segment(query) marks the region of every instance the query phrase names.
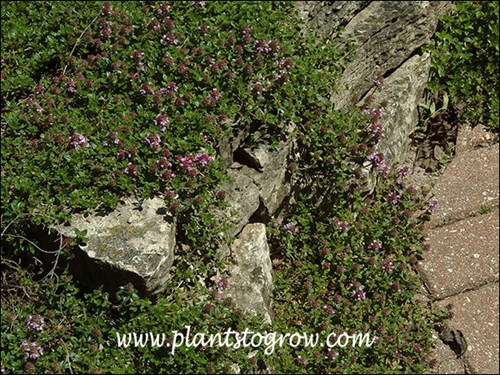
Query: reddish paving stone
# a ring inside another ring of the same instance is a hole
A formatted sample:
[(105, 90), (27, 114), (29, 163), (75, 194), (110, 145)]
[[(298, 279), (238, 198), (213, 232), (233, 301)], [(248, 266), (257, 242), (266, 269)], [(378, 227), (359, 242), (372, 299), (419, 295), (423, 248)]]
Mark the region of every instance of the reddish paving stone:
[(430, 250), (424, 255), (424, 259), (418, 263), (419, 270), (431, 293), (435, 298), (440, 299), (498, 279), (499, 267), (499, 210), (496, 209), (488, 214), (480, 215), (456, 222), (442, 227), (432, 229), (427, 233)]
[(468, 348), (464, 356), (470, 367), (471, 373), (500, 374), (499, 359), (499, 284), (496, 282), (462, 294), (447, 298), (435, 304), (440, 308), (452, 303), (455, 315), (451, 321), (451, 326), (456, 329), (462, 332), (468, 344)]
[(462, 359), (457, 359), (456, 354), (446, 345), (438, 338), (437, 334), (433, 335), (433, 337), (436, 341), (436, 346), (430, 356), (431, 361), (435, 361), (437, 363), (425, 374), (465, 374), (465, 367)]
[(464, 218), (484, 207), (497, 207), (499, 200), (499, 143), (490, 147), (477, 149), (457, 155), (446, 168), (443, 174), (437, 182), (434, 188), (435, 197), (440, 206), (433, 214), (429, 224), (431, 228), (441, 224)]

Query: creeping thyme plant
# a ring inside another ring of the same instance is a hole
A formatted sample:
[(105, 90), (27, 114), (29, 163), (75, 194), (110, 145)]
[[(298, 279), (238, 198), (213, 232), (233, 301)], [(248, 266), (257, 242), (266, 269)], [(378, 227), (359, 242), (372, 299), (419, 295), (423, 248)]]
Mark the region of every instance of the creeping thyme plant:
[(445, 94), (452, 98), (454, 103), (462, 108), (463, 120), (467, 121), (472, 127), (482, 123), (488, 130), (499, 133), (499, 63), (500, 53), (498, 40), (499, 40), (500, 7), (497, 1), (455, 1), (451, 10), (441, 17), (438, 30), (433, 39), (427, 47), (432, 53), (432, 73), (428, 89), (430, 95), (437, 101), (442, 101)]
[[(244, 372), (422, 372), (428, 365), (434, 316), (412, 300), (420, 283), (411, 268), (425, 248), (419, 226), (419, 196), (405, 181), (408, 167), (387, 165), (376, 146), (383, 135), (383, 109), (370, 106), (343, 114), (333, 110), (328, 97), (351, 51), (303, 32), (292, 3), (284, 2), (9, 2), (1, 7), (2, 203), (2, 373), (35, 372), (187, 373)], [(115, 297), (102, 290), (86, 290), (66, 272), (48, 272), (39, 261), (42, 250), (32, 229), (69, 221), (73, 213), (111, 210), (127, 196), (164, 198), (167, 209), (178, 217), (179, 239), (187, 246), (179, 251), (166, 291), (153, 300), (140, 298), (131, 284), (124, 285)], [(214, 269), (223, 267), (215, 255), (216, 231), (222, 225), (212, 213), (225, 205), (221, 183), (227, 179), (221, 148), (237, 134), (247, 134), (247, 144), (297, 139), (297, 158), (288, 164), (288, 171), (297, 188), (286, 210), (267, 224), (274, 274), (274, 320), (272, 326), (263, 325), (261, 318), (241, 311), (220, 293), (228, 284), (214, 277)], [(375, 343), (370, 347), (325, 348), (283, 345), (270, 355), (257, 348), (181, 347), (173, 355), (168, 347), (117, 347), (117, 334), (132, 332), (171, 332), (189, 326), (196, 332), (218, 333), (227, 329), (328, 334), (370, 332)], [(368, 172), (378, 178), (377, 188), (371, 193), (364, 182)], [(206, 278), (208, 288), (197, 281)]]

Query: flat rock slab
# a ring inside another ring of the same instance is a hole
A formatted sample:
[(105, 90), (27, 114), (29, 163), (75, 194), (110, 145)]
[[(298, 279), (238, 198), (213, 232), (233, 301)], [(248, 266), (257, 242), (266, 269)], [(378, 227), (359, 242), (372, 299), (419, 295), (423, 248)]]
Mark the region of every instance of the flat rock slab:
[(456, 156), (447, 167), (434, 188), (435, 196), (440, 206), (433, 214), (429, 223), (430, 227), (433, 227), (464, 218), (487, 207), (498, 207), (499, 201), (499, 143), (490, 147), (476, 149)]
[(266, 233), (266, 226), (261, 223), (250, 223), (245, 226), (239, 236), (231, 246), (231, 252), (233, 256), (233, 264), (229, 266), (230, 275), (230, 283), (231, 287), (227, 289), (226, 296), (232, 298), (237, 306), (244, 310), (262, 314), (266, 322), (270, 324), (272, 320), (272, 294), (273, 288), (272, 271), (272, 267)]
[(135, 287), (141, 295), (149, 296), (163, 291), (170, 274), (170, 270), (173, 264), (176, 235), (176, 225), (175, 218), (166, 210), (164, 200), (157, 197), (140, 202), (128, 199), (110, 213), (86, 215), (79, 214), (72, 216), (72, 225), (54, 227), (61, 235), (72, 238), (76, 236), (73, 229), (86, 230), (88, 239), (85, 245), (80, 245), (75, 248), (75, 257), (71, 261), (70, 270), (83, 284), (94, 288), (102, 286), (113, 295), (120, 287), (129, 282), (133, 283)]
[(425, 259), (418, 263), (419, 270), (427, 284), (428, 289), (434, 297), (439, 299), (459, 293), (467, 289), (473, 288), (498, 279), (499, 267), (499, 211), (496, 209), (488, 214), (476, 216), (441, 227), (429, 230), (428, 241), (432, 249), (425, 254)]
[(496, 374), (500, 373), (499, 360), (499, 284), (496, 282), (462, 294), (445, 299), (436, 303), (437, 307), (443, 307), (449, 304), (453, 305), (452, 311), (456, 314), (450, 324), (456, 329), (461, 331), (466, 339), (468, 344), (468, 348), (464, 356), (466, 361), (470, 367), (468, 373), (475, 373)]

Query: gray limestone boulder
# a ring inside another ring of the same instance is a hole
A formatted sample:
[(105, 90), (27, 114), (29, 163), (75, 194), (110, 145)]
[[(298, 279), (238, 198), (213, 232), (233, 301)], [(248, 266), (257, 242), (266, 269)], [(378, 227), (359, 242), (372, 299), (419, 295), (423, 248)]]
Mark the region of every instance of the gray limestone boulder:
[(231, 251), (233, 258), (233, 262), (229, 267), (230, 276), (229, 281), (230, 288), (225, 290), (226, 297), (231, 297), (236, 305), (244, 310), (253, 312), (263, 314), (267, 323), (270, 323), (273, 315), (272, 310), (272, 293), (273, 289), (272, 272), (272, 267), (266, 233), (266, 228), (264, 224), (260, 223), (253, 223), (245, 226), (245, 227), (231, 247)]
[[(344, 73), (338, 86), (338, 91), (332, 95), (332, 101), (337, 109), (341, 109), (350, 104), (355, 104), (372, 88), (374, 75), (387, 78), (431, 39), (436, 29), (439, 18), (449, 6), (451, 2), (409, 1), (373, 1), (352, 18), (341, 34), (341, 38), (354, 43), (357, 47), (354, 58), (349, 64)], [(352, 90), (351, 95), (346, 95), (346, 90)]]
[(311, 25), (320, 36), (328, 38), (333, 36), (342, 27), (348, 24), (352, 19), (356, 15), (370, 3), (370, 1), (300, 1), (295, 4), (299, 10), (299, 15), (307, 24)]
[(169, 275), (174, 259), (174, 249), (176, 241), (176, 225), (175, 220), (164, 207), (164, 200), (157, 198), (152, 198), (139, 203), (129, 201), (120, 205), (111, 213), (104, 215), (95, 214), (91, 215), (73, 215), (71, 226), (59, 226), (54, 229), (64, 236), (75, 238), (75, 229), (87, 231), (87, 242), (75, 248), (75, 256), (70, 265), (71, 272), (85, 285), (92, 287), (98, 287), (103, 285), (106, 290), (116, 292), (121, 285), (131, 282), (142, 296), (153, 295), (163, 290)]
[(290, 182), (287, 179), (287, 171), (288, 159), (293, 147), (293, 142), (289, 141), (281, 144), (276, 151), (271, 146), (264, 144), (259, 144), (256, 148), (252, 149), (246, 148), (242, 151), (250, 162), (250, 165), (254, 165), (254, 169), (244, 166), (241, 170), (244, 174), (251, 178), (258, 188), (259, 192), (260, 200), (263, 206), (263, 212), (259, 212), (257, 216), (264, 219), (268, 218), (273, 215), (280, 206), (291, 190)]
[[(394, 164), (402, 164), (405, 160), (409, 145), (411, 132), (415, 129), (418, 124), (419, 117), (418, 110), (418, 105), (421, 101), (428, 78), (431, 64), (430, 54), (426, 53), (422, 55), (415, 55), (406, 61), (392, 74), (386, 79), (382, 89), (373, 95), (375, 108), (383, 102), (388, 103), (383, 110), (383, 117), (380, 122), (383, 125), (385, 134), (378, 146), (379, 151), (383, 152), (386, 160), (389, 165)], [(373, 89), (368, 92), (368, 95), (372, 94)]]
[(250, 218), (259, 207), (259, 189), (254, 183), (252, 179), (239, 171), (234, 169), (228, 169), (228, 175), (232, 178), (232, 182), (227, 183), (222, 186), (222, 190), (226, 192), (226, 200), (229, 206), (225, 209), (216, 211), (216, 215), (224, 221), (227, 220), (230, 226), (228, 233), (229, 238), (232, 238), (238, 234), (248, 222)]

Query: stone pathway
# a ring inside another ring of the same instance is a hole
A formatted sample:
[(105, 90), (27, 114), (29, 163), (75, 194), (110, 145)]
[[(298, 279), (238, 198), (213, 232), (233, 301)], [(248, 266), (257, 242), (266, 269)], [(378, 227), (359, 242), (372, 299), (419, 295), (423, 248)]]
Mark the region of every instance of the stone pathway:
[[(440, 339), (433, 355), (436, 363), (432, 373), (451, 374), (500, 373), (499, 362), (499, 144), (488, 144), (485, 140), (487, 133), (480, 134), (480, 129), (470, 132), (462, 131), (457, 142), (456, 155), (437, 180), (432, 190), (440, 206), (433, 214), (426, 228), (426, 236), (431, 248), (417, 267), (422, 277), (432, 307), (441, 307), (452, 306), (453, 317), (450, 322), (448, 338), (452, 345), (445, 345)], [(440, 337), (436, 331), (435, 338)], [(453, 346), (457, 352), (452, 351)]]

